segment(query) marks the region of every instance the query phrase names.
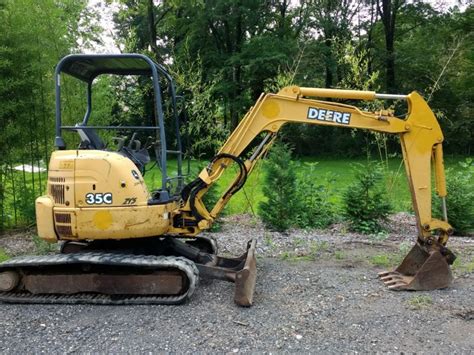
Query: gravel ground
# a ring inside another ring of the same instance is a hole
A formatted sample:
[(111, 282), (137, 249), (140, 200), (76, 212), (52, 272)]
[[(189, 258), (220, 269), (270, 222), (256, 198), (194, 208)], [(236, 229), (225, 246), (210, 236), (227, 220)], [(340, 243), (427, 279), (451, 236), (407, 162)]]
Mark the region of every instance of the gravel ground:
[[(472, 297), (474, 286), (474, 273), (469, 264), (474, 262), (474, 240), (469, 238), (452, 238), (451, 248), (459, 254), (462, 262), (454, 270), (456, 277), (452, 288), (428, 292), (395, 292), (387, 290), (375, 275), (384, 268), (371, 262), (372, 257), (380, 255), (398, 255), (412, 243), (415, 236), (413, 218), (405, 213), (393, 217), (390, 223), (391, 233), (371, 238), (346, 233), (342, 224), (326, 231), (294, 231), (284, 234), (265, 231), (258, 222), (247, 216), (235, 216), (224, 221), (222, 231), (213, 234), (221, 246), (221, 253), (235, 252), (244, 248), (243, 238), (257, 237), (258, 241), (258, 278), (253, 308), (239, 308), (232, 303), (233, 284), (219, 281), (202, 281), (189, 303), (179, 306), (128, 306), (0, 305), (0, 348), (3, 353), (130, 352), (316, 352), (324, 353), (371, 352), (474, 353), (474, 301)], [(35, 250), (29, 240), (15, 235), (0, 238), (0, 246), (12, 254), (16, 249), (12, 246), (22, 242), (25, 250)]]

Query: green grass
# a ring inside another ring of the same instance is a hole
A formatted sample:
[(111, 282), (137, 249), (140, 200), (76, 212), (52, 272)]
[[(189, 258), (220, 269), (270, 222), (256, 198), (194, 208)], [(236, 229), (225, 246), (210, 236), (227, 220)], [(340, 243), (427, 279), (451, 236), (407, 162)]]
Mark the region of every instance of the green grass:
[(473, 273), (474, 271), (474, 258), (470, 255), (466, 255), (459, 253), (457, 257), (452, 266), (452, 269), (461, 274), (465, 274)]
[(0, 262), (3, 262), (9, 259), (10, 259), (10, 257), (3, 248), (0, 248)]
[(370, 261), (373, 265), (383, 267), (388, 267), (392, 265), (392, 262), (390, 257), (386, 254), (378, 254), (380, 255), (375, 255), (370, 257)]
[[(317, 162), (314, 171), (314, 179), (323, 179), (332, 175), (333, 182), (332, 186), (335, 193), (334, 201), (338, 207), (342, 207), (342, 193), (354, 180), (355, 173), (352, 164), (366, 162), (365, 158), (350, 159), (336, 158), (304, 158), (295, 160), (298, 175), (308, 174), (310, 168), (309, 164)], [(256, 212), (259, 208), (259, 202), (265, 199), (262, 191), (264, 168), (265, 161), (260, 161), (242, 189), (232, 197), (225, 210), (227, 214), (238, 214)], [(400, 158), (391, 158), (388, 163), (388, 177), (386, 182), (387, 190), (395, 212), (412, 210), (411, 199), (407, 183), (404, 166)], [(233, 181), (236, 174), (234, 168), (228, 168), (214, 188), (220, 193)], [(159, 182), (161, 174), (156, 167), (145, 175), (145, 180), (150, 188), (154, 185), (153, 181)], [(208, 161), (191, 161), (191, 179), (197, 176), (201, 168), (206, 165)], [(464, 157), (445, 157), (446, 168), (456, 167), (459, 161), (463, 161)], [(175, 172), (174, 162), (170, 162), (168, 169), (169, 173)]]
[(369, 262), (373, 265), (380, 267), (387, 268), (398, 266), (403, 260), (410, 250), (411, 248), (411, 244), (406, 242), (402, 242), (399, 247), (398, 252), (389, 254), (385, 253), (379, 254), (374, 255), (369, 258)]
[(418, 295), (413, 297), (407, 301), (408, 305), (413, 309), (418, 310), (425, 308), (427, 308), (433, 304), (433, 301), (431, 297), (426, 295)]

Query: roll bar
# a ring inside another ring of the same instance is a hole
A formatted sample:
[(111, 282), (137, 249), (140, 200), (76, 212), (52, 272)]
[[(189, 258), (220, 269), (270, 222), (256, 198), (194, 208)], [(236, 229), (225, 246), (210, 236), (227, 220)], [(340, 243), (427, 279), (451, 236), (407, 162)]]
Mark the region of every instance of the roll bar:
[[(56, 67), (55, 74), (56, 117), (55, 144), (56, 148), (62, 150), (67, 148), (62, 135), (62, 130), (73, 130), (80, 126), (87, 126), (91, 114), (92, 110), (92, 84), (95, 78), (103, 74), (126, 75), (137, 75), (150, 76), (153, 82), (155, 126), (135, 126), (130, 128), (157, 130), (156, 134), (160, 141), (161, 156), (156, 158), (160, 163), (162, 171), (162, 190), (166, 189), (167, 183), (170, 179), (167, 175), (167, 147), (162, 98), (159, 78), (164, 77), (168, 83), (168, 88), (172, 102), (173, 112), (173, 119), (175, 123), (177, 146), (178, 168), (178, 177), (182, 177), (182, 145), (179, 130), (179, 125), (176, 104), (176, 92), (174, 82), (172, 78), (163, 66), (155, 62), (147, 56), (142, 54), (130, 53), (126, 54), (73, 54), (62, 58)], [(63, 126), (61, 110), (61, 76), (62, 72), (87, 83), (87, 108), (82, 122), (74, 126)], [(117, 129), (117, 126), (88, 126), (93, 129)]]

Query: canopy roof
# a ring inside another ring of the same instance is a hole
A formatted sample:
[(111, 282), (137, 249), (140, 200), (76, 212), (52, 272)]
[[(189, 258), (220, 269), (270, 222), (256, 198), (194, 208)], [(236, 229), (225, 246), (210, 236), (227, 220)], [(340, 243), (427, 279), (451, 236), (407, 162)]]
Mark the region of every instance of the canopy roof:
[(96, 76), (103, 74), (130, 75), (145, 75), (152, 76), (154, 66), (157, 71), (162, 73), (163, 69), (149, 58), (140, 54), (73, 54), (65, 57), (60, 61), (56, 69), (57, 74), (62, 73), (66, 73), (76, 78), (89, 83), (93, 81)]

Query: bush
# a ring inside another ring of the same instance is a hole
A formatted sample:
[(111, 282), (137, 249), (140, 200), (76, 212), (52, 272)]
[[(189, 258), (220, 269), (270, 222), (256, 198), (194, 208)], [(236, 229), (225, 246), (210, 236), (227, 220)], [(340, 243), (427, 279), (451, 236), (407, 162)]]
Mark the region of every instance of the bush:
[(279, 143), (274, 146), (270, 152), (268, 159), (262, 189), (267, 201), (260, 203), (259, 214), (266, 226), (271, 229), (279, 231), (284, 231), (291, 227), (310, 228), (324, 228), (333, 222), (335, 217), (335, 209), (331, 199), (330, 179), (315, 176), (315, 167), (317, 163), (310, 163), (310, 169), (299, 169), (305, 172), (301, 177), (297, 176), (298, 165), (291, 161), (291, 150), (287, 145)]
[(266, 201), (261, 202), (259, 206), (259, 214), (263, 222), (268, 228), (279, 231), (284, 231), (291, 227), (296, 225), (295, 220), (298, 203), (298, 199), (295, 195), (296, 189), (296, 175), (293, 162), (291, 162), (291, 150), (287, 145), (280, 143), (276, 143), (269, 153), (265, 166), (266, 169), (263, 180), (263, 186), (262, 190), (266, 198)]
[(335, 210), (334, 203), (331, 202), (331, 196), (332, 192), (331, 187), (334, 181), (330, 176), (322, 177), (317, 175), (316, 163), (304, 163), (310, 167), (303, 169), (305, 173), (297, 179), (297, 195), (298, 199), (297, 218), (297, 226), (303, 228), (324, 228), (334, 222), (335, 218)]
[[(447, 190), (448, 194), (446, 199), (448, 215), (448, 220), (455, 230), (456, 234), (463, 235), (474, 232), (474, 161), (469, 158), (459, 164), (459, 168), (455, 170), (451, 169), (447, 169), (446, 173), (447, 185)], [(441, 203), (439, 198), (435, 195), (433, 206), (433, 213), (436, 217), (441, 218)]]
[(350, 228), (354, 231), (368, 234), (377, 233), (383, 230), (380, 221), (386, 218), (392, 209), (388, 199), (386, 190), (382, 183), (384, 177), (382, 168), (380, 165), (369, 162), (367, 165), (357, 164), (356, 177), (356, 181), (348, 187), (343, 196), (345, 214), (350, 223)]

